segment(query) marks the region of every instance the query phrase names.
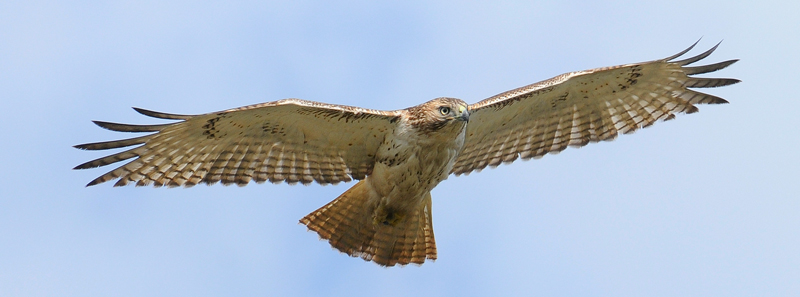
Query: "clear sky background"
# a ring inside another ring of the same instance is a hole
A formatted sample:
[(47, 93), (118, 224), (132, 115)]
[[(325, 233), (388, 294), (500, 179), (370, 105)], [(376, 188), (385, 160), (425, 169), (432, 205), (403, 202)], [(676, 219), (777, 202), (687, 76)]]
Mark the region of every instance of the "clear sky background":
[[(800, 66), (800, 3), (791, 1), (560, 1), (556, 4), (529, 2), (381, 2), (277, 1), (269, 3), (130, 1), (75, 3), (3, 0), (0, 4), (0, 123), (2, 129), (0, 194), (0, 296), (648, 296), (800, 296), (800, 146), (797, 85)], [(708, 62), (738, 58), (742, 61), (713, 76), (740, 78), (741, 84), (706, 91), (729, 100), (731, 105), (700, 106), (700, 111), (603, 143), (450, 179), (433, 190), (433, 218), (440, 259), (418, 266), (386, 268), (338, 253), (297, 221), (351, 186), (250, 185), (246, 187), (202, 186), (185, 189), (113, 187), (108, 183), (89, 188), (83, 185), (111, 168), (75, 171), (70, 168), (106, 153), (75, 150), (74, 144), (119, 139), (129, 135), (100, 129), (89, 120), (143, 124), (162, 123), (135, 113), (131, 106), (173, 113), (203, 113), (290, 97), (380, 109), (401, 109), (444, 95), (472, 102), (565, 72), (663, 58), (683, 49), (702, 37), (695, 54), (725, 40)]]

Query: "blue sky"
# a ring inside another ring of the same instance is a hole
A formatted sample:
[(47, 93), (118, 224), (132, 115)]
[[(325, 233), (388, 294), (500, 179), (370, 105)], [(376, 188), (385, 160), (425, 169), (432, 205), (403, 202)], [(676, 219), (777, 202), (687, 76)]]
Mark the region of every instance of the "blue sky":
[[(2, 133), (0, 187), (0, 296), (403, 296), (424, 294), (430, 296), (788, 296), (800, 294), (800, 184), (798, 96), (791, 88), (797, 84), (800, 22), (797, 2), (743, 1), (642, 1), (593, 3), (561, 1), (557, 4), (498, 1), (490, 3), (450, 2), (355, 2), (337, 3), (306, 1), (192, 3), (153, 1), (63, 3), (31, 1), (0, 2), (0, 92)], [(250, 185), (246, 187), (198, 186), (190, 189), (83, 187), (106, 169), (72, 171), (73, 166), (104, 154), (73, 149), (74, 144), (123, 138), (127, 136), (95, 127), (90, 120), (146, 124), (159, 122), (134, 113), (130, 106), (181, 114), (203, 113), (290, 97), (380, 109), (401, 109), (444, 95), (472, 102), (569, 71), (658, 59), (682, 50), (702, 36), (695, 54), (725, 40), (708, 61), (742, 60), (715, 76), (741, 78), (744, 83), (707, 91), (730, 101), (728, 105), (700, 106), (700, 111), (603, 143), (450, 179), (433, 190), (433, 217), (440, 259), (420, 266), (386, 268), (338, 253), (296, 222), (346, 190), (349, 185), (328, 186)]]

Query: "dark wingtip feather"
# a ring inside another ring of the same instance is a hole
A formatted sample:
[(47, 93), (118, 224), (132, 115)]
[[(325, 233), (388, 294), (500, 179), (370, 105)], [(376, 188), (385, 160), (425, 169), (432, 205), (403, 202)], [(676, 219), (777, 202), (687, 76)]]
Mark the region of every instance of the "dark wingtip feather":
[(99, 159), (95, 159), (95, 160), (88, 161), (78, 165), (72, 168), (73, 170), (77, 170), (95, 168), (100, 166), (102, 165), (96, 165), (96, 164)]
[(101, 183), (105, 181), (101, 181), (100, 178), (97, 178), (93, 180), (85, 185), (85, 187), (90, 187)]
[(687, 89), (683, 92), (677, 96), (677, 97), (687, 101), (691, 104), (724, 104), (729, 102), (722, 98), (716, 96)]
[(73, 168), (74, 169), (84, 169), (100, 167), (139, 156), (139, 153), (142, 147), (138, 147), (125, 151), (121, 152), (111, 155), (103, 157), (83, 163)]
[(682, 67), (683, 71), (688, 75), (702, 74), (717, 71), (723, 69), (739, 61), (738, 59), (729, 60), (713, 64), (691, 67)]
[(738, 79), (726, 78), (703, 78), (689, 77), (684, 84), (685, 87), (696, 88), (701, 88), (718, 87), (730, 85), (735, 84), (742, 81)]
[(118, 176), (114, 175), (110, 175), (113, 171), (102, 175), (94, 179), (87, 184), (86, 187), (88, 187), (100, 184), (112, 180)]
[(194, 116), (190, 115), (186, 115), (172, 114), (153, 111), (135, 107), (132, 107), (135, 111), (141, 114), (152, 117), (161, 119), (182, 120), (186, 120)]
[(161, 130), (166, 127), (167, 127), (173, 124), (149, 125), (141, 125), (125, 124), (115, 123), (100, 121), (92, 121), (97, 125), (105, 129), (120, 132), (156, 132)]
[(73, 170), (77, 170), (93, 168), (100, 167), (98, 166), (93, 166), (92, 161), (90, 161), (78, 165), (72, 168)]
[(663, 59), (663, 61), (669, 61), (679, 57), (685, 54), (695, 47), (699, 42), (702, 38), (700, 38), (693, 44), (686, 49), (676, 54), (669, 57)]
[(127, 139), (111, 141), (102, 142), (90, 143), (75, 145), (73, 147), (84, 150), (102, 150), (118, 148), (130, 146), (144, 143), (154, 136), (155, 134), (145, 136)]
[(682, 66), (691, 64), (696, 62), (705, 58), (715, 51), (721, 43), (721, 41), (718, 43), (710, 49), (696, 56), (682, 60), (670, 62), (673, 63), (678, 64)]

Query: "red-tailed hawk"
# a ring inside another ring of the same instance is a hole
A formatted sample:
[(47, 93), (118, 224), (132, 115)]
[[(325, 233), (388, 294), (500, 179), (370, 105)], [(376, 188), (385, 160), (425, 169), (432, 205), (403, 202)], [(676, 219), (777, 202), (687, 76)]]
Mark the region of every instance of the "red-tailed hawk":
[(88, 186), (118, 179), (115, 185), (193, 186), (199, 183), (247, 185), (249, 181), (334, 184), (355, 179), (360, 181), (336, 199), (299, 220), (339, 251), (387, 266), (422, 263), (427, 259), (437, 259), (437, 254), (432, 225), (431, 190), (451, 174), (465, 174), (518, 159), (538, 158), (574, 146), (613, 139), (620, 133), (629, 133), (658, 121), (673, 119), (676, 113), (692, 113), (698, 110), (694, 105), (728, 103), (724, 99), (689, 89), (731, 85), (740, 80), (724, 78), (698, 78), (691, 75), (718, 71), (738, 61), (731, 60), (703, 66), (686, 67), (712, 54), (716, 46), (698, 56), (675, 61), (695, 45), (675, 55), (659, 60), (569, 73), (503, 93), (470, 105), (459, 99), (439, 98), (402, 110), (382, 111), (294, 99), (281, 100), (199, 115), (175, 115), (134, 108), (137, 112), (151, 117), (180, 121), (161, 125), (132, 125), (94, 121), (99, 127), (122, 132), (157, 132), (148, 135), (122, 140), (76, 145), (78, 149), (99, 150), (142, 145), (79, 165), (75, 169), (94, 168), (133, 158), (133, 160), (91, 181)]

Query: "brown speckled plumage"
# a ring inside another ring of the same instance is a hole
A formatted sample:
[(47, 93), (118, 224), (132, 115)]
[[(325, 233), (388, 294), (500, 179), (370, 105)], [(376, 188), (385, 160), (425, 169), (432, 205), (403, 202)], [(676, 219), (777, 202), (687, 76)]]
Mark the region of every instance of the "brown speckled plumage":
[(661, 60), (568, 73), (537, 83), (502, 93), (471, 105), (455, 98), (438, 98), (405, 110), (382, 111), (293, 99), (280, 100), (201, 115), (176, 115), (135, 108), (140, 114), (179, 122), (157, 125), (133, 125), (94, 121), (100, 127), (119, 132), (156, 132), (148, 135), (122, 140), (83, 144), (74, 147), (87, 150), (101, 150), (141, 145), (130, 149), (78, 165), (75, 169), (95, 168), (130, 159), (134, 159), (91, 181), (89, 186), (117, 179), (116, 185), (192, 186), (200, 183), (245, 185), (252, 181), (334, 184), (355, 179), (361, 181), (331, 202), (300, 220), (339, 251), (387, 266), (423, 263), (437, 258), (432, 222), (430, 191), (452, 173), (461, 175), (521, 159), (538, 158), (548, 153), (557, 153), (569, 146), (580, 147), (592, 142), (612, 140), (620, 133), (629, 133), (658, 121), (674, 119), (676, 113), (692, 113), (699, 110), (694, 105), (727, 103), (725, 99), (688, 89), (725, 86), (739, 81), (725, 78), (698, 78), (689, 76), (721, 70), (737, 61), (732, 60), (701, 66), (686, 66), (709, 56), (717, 46), (695, 57), (674, 61), (693, 47)]
[(680, 61), (670, 61), (688, 52), (693, 46), (678, 54), (661, 60), (568, 73), (537, 83), (502, 93), (469, 106), (470, 114), (470, 123), (467, 130), (467, 141), (454, 166), (453, 173), (458, 175), (522, 159), (539, 158), (548, 153), (558, 153), (569, 146), (580, 147), (592, 142), (613, 140), (620, 133), (626, 134), (651, 125), (657, 121), (674, 119), (676, 113), (693, 113), (698, 111), (694, 104), (713, 104), (728, 103), (724, 99), (692, 90), (687, 88), (719, 87), (739, 82), (735, 79), (713, 78), (693, 78), (688, 75), (712, 72), (726, 67), (737, 61), (731, 60), (709, 65), (694, 67), (683, 67), (710, 55), (717, 46), (695, 57)]

